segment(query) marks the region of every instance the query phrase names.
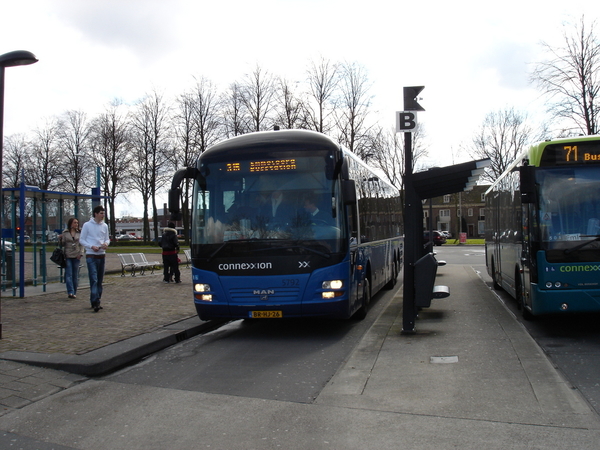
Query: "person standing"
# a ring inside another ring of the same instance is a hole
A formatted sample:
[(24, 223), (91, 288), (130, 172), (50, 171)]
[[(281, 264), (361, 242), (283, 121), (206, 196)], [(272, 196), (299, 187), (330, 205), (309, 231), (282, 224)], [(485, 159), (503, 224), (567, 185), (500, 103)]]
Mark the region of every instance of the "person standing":
[(103, 286), (102, 286), (105, 268), (105, 252), (110, 243), (108, 227), (104, 221), (105, 215), (105, 209), (100, 205), (94, 208), (93, 213), (93, 217), (83, 225), (80, 237), (80, 243), (85, 247), (90, 286), (90, 300), (92, 308), (97, 312), (102, 309), (101, 300)]
[(168, 283), (173, 282), (180, 283), (180, 273), (178, 260), (179, 244), (174, 222), (169, 222), (167, 227), (163, 228), (163, 233), (160, 241), (160, 245), (162, 249), (162, 254), (164, 270), (164, 277), (163, 282)]
[(67, 227), (59, 237), (59, 243), (64, 249), (66, 258), (65, 279), (68, 297), (74, 299), (76, 296), (78, 284), (80, 260), (84, 252), (84, 248), (80, 243), (80, 234), (79, 223), (76, 218), (70, 218), (68, 222)]

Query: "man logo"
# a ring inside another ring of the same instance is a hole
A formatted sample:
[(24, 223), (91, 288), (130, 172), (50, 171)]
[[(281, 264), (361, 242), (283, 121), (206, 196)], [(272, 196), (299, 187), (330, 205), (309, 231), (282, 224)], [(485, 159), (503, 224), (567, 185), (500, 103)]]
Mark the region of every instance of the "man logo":
[(275, 294), (275, 291), (270, 289), (264, 289), (262, 290), (254, 290), (253, 293), (254, 295), (258, 295), (260, 300), (263, 301), (268, 301), (269, 297), (267, 296)]
[(299, 268), (306, 268), (310, 267), (310, 262), (308, 261), (299, 261)]

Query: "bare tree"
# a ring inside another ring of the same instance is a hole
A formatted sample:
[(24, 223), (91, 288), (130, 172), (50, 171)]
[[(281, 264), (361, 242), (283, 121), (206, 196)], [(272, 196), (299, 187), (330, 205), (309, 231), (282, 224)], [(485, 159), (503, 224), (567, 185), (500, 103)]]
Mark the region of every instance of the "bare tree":
[(27, 178), (31, 183), (43, 190), (49, 190), (57, 188), (59, 186), (61, 179), (63, 156), (59, 151), (58, 145), (59, 141), (58, 134), (59, 126), (56, 119), (49, 119), (43, 127), (38, 128), (35, 132), (35, 136), (32, 142), (32, 151), (30, 155), (28, 166)]
[[(26, 172), (29, 168), (29, 156), (31, 153), (31, 144), (24, 134), (16, 134), (10, 136), (5, 139), (4, 152), (4, 156), (3, 187), (10, 188), (18, 188), (20, 183), (22, 174)], [(27, 180), (26, 183), (31, 184)]]
[[(369, 135), (369, 139), (365, 149), (366, 153), (366, 161), (383, 172), (391, 184), (403, 192), (404, 184), (405, 162), (404, 133), (396, 133), (394, 128), (385, 129), (383, 128), (375, 128)], [(426, 148), (423, 144), (423, 128), (419, 124), (412, 134), (412, 139), (413, 169), (416, 169), (422, 159), (428, 156), (428, 152)]]
[(245, 77), (245, 82), (241, 85), (242, 101), (250, 118), (251, 131), (263, 131), (271, 127), (271, 123), (269, 123), (269, 116), (273, 108), (273, 99), (275, 91), (273, 77), (266, 71), (257, 65), (252, 73)]
[(155, 91), (143, 99), (137, 106), (136, 110), (131, 116), (131, 133), (134, 157), (131, 163), (132, 170), (130, 176), (133, 184), (142, 197), (144, 212), (143, 217), (144, 239), (148, 238), (150, 234), (148, 203), (152, 201), (153, 222), (156, 240), (159, 235), (159, 229), (156, 198), (157, 192), (164, 186), (168, 179), (167, 175), (172, 167), (169, 163), (172, 159), (169, 153), (171, 148), (168, 131), (170, 123), (169, 108), (161, 95)]
[[(212, 82), (204, 78), (199, 78), (194, 89), (180, 96), (177, 102), (177, 112), (174, 119), (175, 139), (175, 148), (173, 164), (175, 169), (192, 166), (198, 156), (222, 137), (224, 132), (224, 121), (221, 115), (223, 107), (223, 100), (218, 94), (216, 87)], [(191, 184), (192, 180), (185, 180), (185, 185), (182, 191), (182, 213), (186, 242), (189, 238)]]
[(511, 108), (490, 113), (486, 117), (481, 127), (473, 139), (472, 146), (469, 152), (474, 158), (481, 159), (487, 158), (491, 159), (491, 164), (480, 178), (483, 181), (494, 182), (507, 168), (534, 138), (533, 131), (527, 121), (527, 116)]
[(93, 174), (92, 167), (90, 163), (89, 146), (90, 126), (87, 120), (86, 113), (82, 111), (70, 110), (65, 112), (60, 120), (58, 133), (59, 143), (64, 161), (64, 170), (62, 174), (62, 189), (70, 192), (79, 193), (85, 188), (89, 188), (93, 187)]
[(90, 138), (94, 163), (100, 170), (102, 192), (109, 197), (105, 201), (105, 208), (109, 214), (110, 233), (113, 237), (116, 233), (115, 218), (116, 220), (115, 201), (117, 195), (126, 192), (130, 188), (129, 169), (132, 157), (131, 153), (130, 132), (126, 114), (121, 111), (122, 105), (117, 101), (113, 101), (106, 111), (93, 120)]
[(284, 78), (278, 78), (277, 83), (277, 91), (275, 113), (275, 123), (285, 129), (294, 129), (303, 128), (305, 124), (305, 110), (304, 105), (300, 98), (295, 94), (293, 84)]
[(565, 45), (556, 49), (546, 43), (541, 43), (550, 55), (550, 59), (538, 64), (531, 77), (550, 99), (549, 110), (554, 117), (572, 122), (575, 127), (568, 127), (572, 132), (583, 133), (588, 135), (600, 133), (599, 123), (600, 107), (599, 95), (600, 91), (600, 43), (595, 33), (596, 21), (587, 28), (584, 15), (578, 26), (568, 28), (563, 34)]
[(322, 133), (328, 133), (331, 129), (329, 118), (334, 108), (332, 101), (338, 82), (338, 70), (337, 65), (321, 57), (318, 62), (311, 61), (310, 66), (307, 72), (307, 78), (309, 91), (308, 100), (306, 103), (307, 118), (306, 119), (309, 128)]
[(195, 131), (195, 148), (201, 153), (223, 137), (223, 120), (220, 115), (222, 111), (222, 101), (219, 97), (216, 86), (208, 79), (202, 77), (197, 81), (195, 89), (191, 92), (193, 120)]
[(243, 90), (239, 83), (234, 83), (230, 85), (228, 92), (224, 95), (223, 102), (223, 114), (226, 138), (240, 135), (249, 132), (251, 128), (243, 97)]
[(343, 144), (351, 151), (363, 159), (367, 152), (367, 147), (369, 128), (366, 121), (369, 110), (371, 98), (368, 93), (370, 86), (365, 69), (356, 63), (344, 63), (341, 68), (340, 87), (340, 97), (338, 107), (336, 110), (336, 125), (339, 136), (338, 140)]

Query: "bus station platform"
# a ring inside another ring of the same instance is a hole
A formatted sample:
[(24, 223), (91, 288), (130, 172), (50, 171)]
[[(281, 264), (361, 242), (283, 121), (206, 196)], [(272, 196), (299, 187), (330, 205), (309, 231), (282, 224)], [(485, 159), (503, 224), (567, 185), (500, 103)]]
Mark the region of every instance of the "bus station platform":
[[(218, 405), (228, 409), (227, 448), (245, 448), (244, 443), (259, 441), (255, 436), (265, 424), (279, 430), (277, 446), (290, 449), (363, 449), (367, 448), (464, 449), (599, 449), (600, 417), (577, 390), (562, 376), (531, 337), (494, 294), (484, 266), (449, 264), (438, 269), (437, 283), (449, 286), (451, 294), (447, 299), (433, 301), (431, 307), (420, 312), (414, 335), (402, 335), (402, 287), (388, 297), (380, 315), (346, 361), (311, 404), (236, 398), (204, 396), (208, 409), (205, 414), (198, 403), (194, 424), (203, 423), (208, 431), (219, 427)], [(191, 270), (182, 267), (182, 284), (163, 284), (161, 273), (121, 277), (119, 271), (107, 274), (102, 302), (104, 309), (95, 314), (90, 308), (87, 289), (80, 289), (76, 299), (68, 299), (64, 290), (25, 298), (2, 298), (3, 338), (0, 342), (0, 416), (105, 373), (215, 326), (197, 319), (190, 297)], [(202, 445), (221, 449), (218, 433), (204, 432)], [(275, 448), (275, 444), (263, 442), (251, 448)]]

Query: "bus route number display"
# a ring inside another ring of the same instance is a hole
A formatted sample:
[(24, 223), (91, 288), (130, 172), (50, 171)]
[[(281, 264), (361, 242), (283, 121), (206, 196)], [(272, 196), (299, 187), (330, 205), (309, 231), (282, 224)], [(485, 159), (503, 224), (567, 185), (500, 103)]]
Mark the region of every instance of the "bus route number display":
[(598, 148), (590, 150), (582, 148), (578, 145), (565, 145), (563, 148), (564, 157), (566, 163), (573, 162), (600, 162), (600, 152)]
[(566, 144), (561, 144), (549, 145), (544, 151), (542, 158), (542, 165), (559, 165), (582, 164), (600, 164), (600, 142), (581, 142)]
[[(296, 159), (281, 159), (279, 160), (271, 160), (249, 161), (248, 172), (268, 172), (297, 170)], [(236, 172), (242, 170), (242, 163), (238, 162), (227, 163), (226, 168), (227, 172)]]

